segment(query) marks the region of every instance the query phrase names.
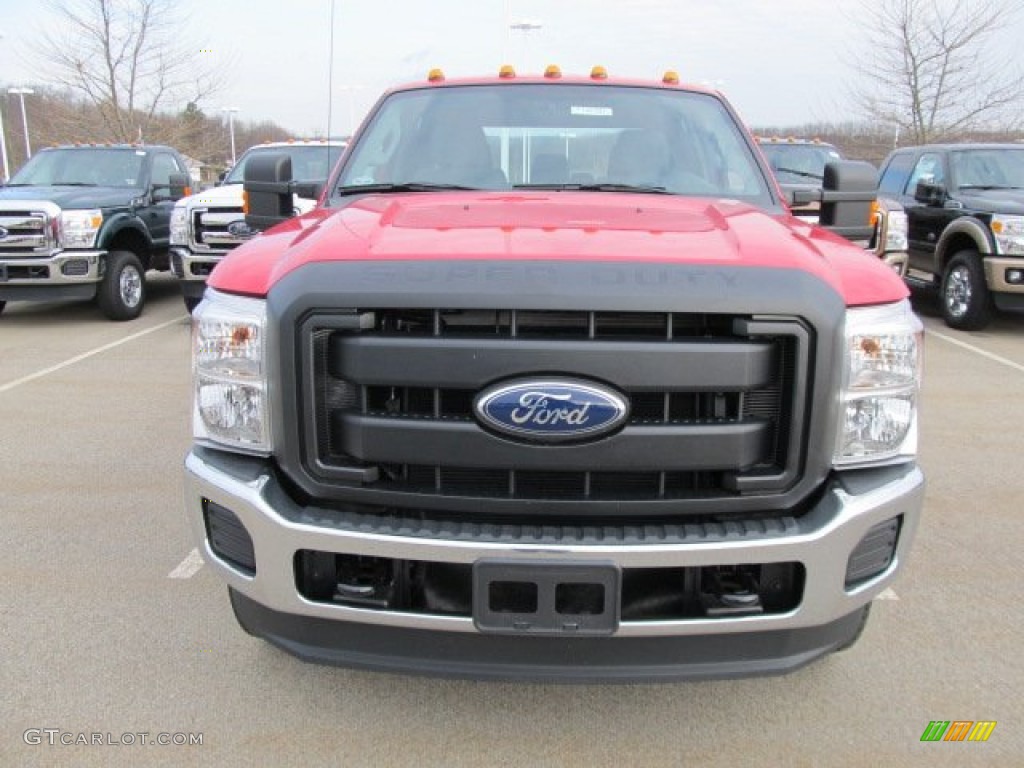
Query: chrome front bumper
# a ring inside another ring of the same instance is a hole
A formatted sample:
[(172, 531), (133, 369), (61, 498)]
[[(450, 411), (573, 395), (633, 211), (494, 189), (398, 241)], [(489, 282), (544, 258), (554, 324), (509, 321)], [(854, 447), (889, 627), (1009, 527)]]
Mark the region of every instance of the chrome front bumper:
[[(45, 286), (54, 285), (69, 286), (96, 283), (101, 279), (102, 258), (108, 252), (101, 250), (61, 251), (46, 257), (13, 257), (0, 254), (0, 286)], [(33, 268), (45, 268), (48, 272), (46, 277), (22, 277), (22, 273)]]
[[(796, 528), (785, 535), (760, 535), (752, 527), (725, 539), (692, 534), (676, 539), (658, 535), (625, 539), (623, 543), (597, 538), (580, 541), (535, 537), (488, 536), (481, 525), (473, 535), (462, 531), (450, 537), (414, 530), (378, 530), (365, 526), (324, 526), (294, 522), (299, 519), (315, 520), (315, 509), (306, 515), (275, 479), (263, 461), (195, 448), (185, 460), (185, 499), (188, 518), (206, 561), (236, 592), (273, 611), (298, 617), (329, 619), (388, 627), (479, 634), (472, 618), (358, 608), (308, 601), (296, 589), (293, 561), (295, 552), (304, 549), (412, 560), (470, 564), (485, 558), (592, 562), (598, 560), (627, 568), (706, 566), (799, 561), (805, 568), (806, 578), (802, 601), (790, 612), (772, 615), (656, 621), (621, 622), (614, 637), (653, 637), (715, 635), (820, 627), (856, 612), (891, 583), (907, 556), (918, 525), (924, 492), (924, 476), (916, 466), (861, 471), (831, 478), (819, 502), (797, 521)], [(209, 544), (204, 516), (204, 499), (234, 512), (252, 538), (257, 574), (249, 576), (218, 557)], [(849, 556), (873, 526), (901, 516), (899, 542), (891, 564), (876, 576), (851, 588), (844, 587)]]

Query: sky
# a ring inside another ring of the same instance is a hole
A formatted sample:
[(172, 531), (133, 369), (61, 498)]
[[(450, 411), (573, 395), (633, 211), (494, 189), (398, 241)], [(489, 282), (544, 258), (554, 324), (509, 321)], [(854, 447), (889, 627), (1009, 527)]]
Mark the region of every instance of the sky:
[[(299, 136), (348, 134), (387, 86), (424, 79), (429, 69), (440, 66), (448, 77), (494, 74), (502, 63), (511, 63), (521, 72), (540, 72), (549, 63), (559, 64), (564, 72), (586, 74), (595, 63), (605, 66), (611, 75), (659, 79), (665, 70), (674, 69), (684, 81), (714, 86), (727, 96), (749, 126), (783, 127), (861, 119), (846, 87), (857, 76), (853, 63), (867, 48), (862, 18), (865, 0), (548, 0), (179, 0), (175, 4), (185, 21), (181, 38), (198, 59), (224, 72), (224, 88), (200, 106), (209, 114), (237, 107), (236, 122), (272, 120)], [(39, 0), (0, 0), (0, 85), (45, 84), (29, 53), (29, 40), (56, 19)], [(1006, 35), (1024, 40), (1024, 13)], [(510, 26), (525, 21), (540, 27), (523, 32)]]

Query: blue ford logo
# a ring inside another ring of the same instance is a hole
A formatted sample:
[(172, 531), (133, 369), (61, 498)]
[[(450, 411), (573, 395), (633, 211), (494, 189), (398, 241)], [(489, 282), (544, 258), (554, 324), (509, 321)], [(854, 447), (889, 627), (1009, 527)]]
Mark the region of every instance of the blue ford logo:
[(255, 230), (251, 229), (245, 220), (236, 220), (227, 225), (227, 231), (231, 236), (242, 239), (249, 238), (256, 234)]
[(627, 419), (629, 409), (626, 400), (614, 390), (595, 383), (566, 379), (550, 378), (517, 381), (494, 386), (481, 392), (474, 401), (474, 409), (479, 420), (488, 427), (511, 436), (551, 443), (598, 437), (615, 429)]
[(4, 239), (8, 236), (9, 232), (6, 228), (0, 227), (0, 240)]

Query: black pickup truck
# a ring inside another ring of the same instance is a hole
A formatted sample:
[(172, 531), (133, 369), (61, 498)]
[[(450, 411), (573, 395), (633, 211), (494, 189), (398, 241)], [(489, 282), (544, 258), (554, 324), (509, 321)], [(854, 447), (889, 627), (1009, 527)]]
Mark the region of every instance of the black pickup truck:
[(1024, 311), (1024, 144), (947, 144), (901, 148), (891, 153), (883, 165), (878, 193), (900, 201), (908, 217), (909, 265), (904, 276), (909, 285), (939, 288), (943, 317), (950, 327), (965, 330), (979, 330), (989, 323), (995, 311)]
[(174, 202), (187, 194), (188, 174), (184, 158), (173, 148), (152, 145), (60, 146), (38, 152), (0, 190), (0, 312), (8, 301), (47, 301), (69, 299), (96, 299), (101, 311), (111, 320), (130, 320), (141, 314), (146, 298), (145, 272), (150, 269), (168, 270), (169, 221)]

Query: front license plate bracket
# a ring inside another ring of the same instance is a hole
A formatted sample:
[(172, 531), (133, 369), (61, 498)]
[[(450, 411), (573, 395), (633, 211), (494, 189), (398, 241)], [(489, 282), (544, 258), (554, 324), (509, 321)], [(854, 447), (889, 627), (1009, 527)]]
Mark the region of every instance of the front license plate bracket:
[(521, 635), (574, 636), (605, 636), (613, 634), (619, 626), (620, 612), (621, 570), (610, 562), (563, 562), (547, 560), (514, 560), (484, 559), (476, 562), (473, 567), (473, 616), (476, 627), (480, 632)]

